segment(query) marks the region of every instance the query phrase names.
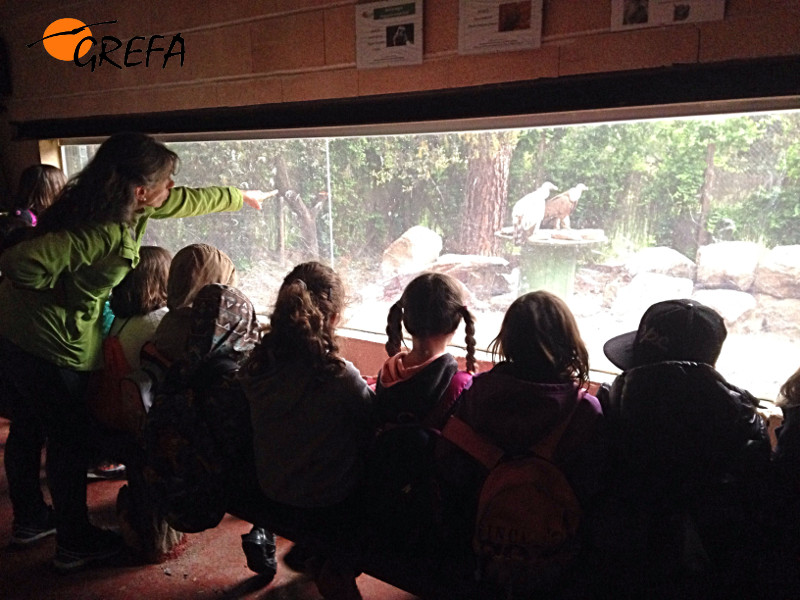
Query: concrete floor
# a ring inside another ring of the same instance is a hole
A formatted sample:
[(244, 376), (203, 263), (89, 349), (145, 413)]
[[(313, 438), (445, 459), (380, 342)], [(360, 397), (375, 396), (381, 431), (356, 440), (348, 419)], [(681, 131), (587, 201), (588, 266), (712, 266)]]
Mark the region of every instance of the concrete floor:
[[(196, 599), (317, 600), (321, 598), (315, 584), (305, 576), (291, 571), (279, 560), (279, 571), (269, 586), (247, 568), (240, 544), (240, 535), (249, 531), (251, 525), (227, 515), (218, 527), (198, 534), (190, 534), (177, 556), (157, 565), (136, 565), (129, 556), (123, 555), (106, 564), (67, 575), (58, 574), (50, 564), (55, 551), (55, 541), (52, 536), (29, 548), (18, 550), (9, 547), (12, 519), (4, 463), (0, 472), (0, 600), (103, 600), (108, 599), (183, 600)], [(116, 525), (115, 506), (117, 491), (125, 482), (94, 481), (88, 484), (88, 502), (92, 518), (96, 524), (108, 527)], [(363, 574), (357, 581), (364, 600), (413, 600), (414, 596)], [(9, 423), (0, 418), (0, 452), (4, 448)], [(286, 540), (278, 539), (278, 559), (292, 546)]]

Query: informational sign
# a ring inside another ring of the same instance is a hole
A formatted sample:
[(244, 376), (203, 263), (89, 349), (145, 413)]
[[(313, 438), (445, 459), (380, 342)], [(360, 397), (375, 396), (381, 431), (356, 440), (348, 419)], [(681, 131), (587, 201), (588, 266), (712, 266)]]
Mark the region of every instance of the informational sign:
[(364, 4), (356, 4), (357, 67), (361, 69), (403, 65), (420, 64), (423, 59), (423, 0), (390, 0)]
[(666, 25), (693, 22), (723, 20), (725, 11), (725, 0), (612, 0), (612, 13), (611, 30), (618, 30)]
[(459, 9), (459, 54), (470, 54), (500, 52), (537, 48), (541, 46), (543, 0), (510, 1), (506, 0), (460, 0)]

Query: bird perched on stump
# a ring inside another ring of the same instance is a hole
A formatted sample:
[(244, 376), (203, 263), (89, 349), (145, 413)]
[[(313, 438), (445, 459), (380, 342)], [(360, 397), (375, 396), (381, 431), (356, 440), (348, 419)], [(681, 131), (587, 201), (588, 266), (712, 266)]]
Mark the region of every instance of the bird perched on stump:
[(574, 210), (582, 194), (588, 187), (582, 183), (580, 183), (566, 191), (546, 200), (544, 218), (543, 222), (546, 226), (552, 222), (555, 229), (570, 229), (570, 215)]
[(559, 189), (552, 183), (546, 180), (538, 189), (522, 197), (512, 208), (512, 219), (514, 238), (514, 243), (519, 246), (532, 235), (538, 231), (545, 214), (545, 203), (551, 191)]

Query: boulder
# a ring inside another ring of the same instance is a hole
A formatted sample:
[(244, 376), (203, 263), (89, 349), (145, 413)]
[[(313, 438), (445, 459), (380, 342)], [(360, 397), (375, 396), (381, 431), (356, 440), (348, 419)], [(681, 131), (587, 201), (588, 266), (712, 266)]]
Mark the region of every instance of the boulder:
[(676, 250), (666, 247), (651, 247), (641, 249), (625, 261), (625, 268), (632, 277), (641, 273), (654, 273), (695, 280), (697, 266), (694, 262)]
[(387, 247), (383, 254), (381, 264), (381, 273), (384, 278), (421, 271), (429, 267), (439, 256), (443, 244), (441, 236), (435, 232), (423, 226), (414, 226), (409, 229)]
[(641, 273), (633, 278), (628, 284), (619, 288), (611, 308), (615, 316), (624, 317), (624, 321), (631, 330), (635, 330), (642, 315), (652, 304), (665, 300), (687, 298), (691, 296), (693, 288), (693, 280), (686, 278), (671, 277), (667, 275), (652, 273)]
[(789, 246), (778, 246), (762, 255), (755, 273), (754, 291), (780, 298), (789, 298), (800, 299), (800, 245), (791, 245)]
[(705, 290), (697, 290), (692, 296), (692, 298), (705, 305), (717, 311), (723, 318), (728, 328), (733, 327), (737, 322), (749, 316), (757, 305), (756, 299), (751, 294), (735, 290), (719, 289), (709, 289)]
[(761, 325), (761, 331), (778, 334), (795, 339), (800, 338), (800, 299), (781, 299), (765, 294), (756, 294), (757, 307), (754, 311)]
[(698, 287), (705, 288), (722, 288), (749, 291), (755, 279), (755, 272), (764, 248), (758, 244), (752, 242), (730, 241), (701, 246), (698, 250), (696, 282)]

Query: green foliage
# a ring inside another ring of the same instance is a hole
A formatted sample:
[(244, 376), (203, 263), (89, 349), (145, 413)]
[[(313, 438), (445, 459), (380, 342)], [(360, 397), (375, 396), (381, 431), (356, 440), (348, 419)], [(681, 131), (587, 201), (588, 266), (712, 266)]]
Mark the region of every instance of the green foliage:
[[(603, 228), (615, 248), (634, 248), (652, 244), (667, 245), (689, 253), (697, 235), (697, 224), (705, 216), (710, 234), (726, 219), (734, 222), (725, 232), (734, 239), (759, 241), (769, 246), (800, 243), (800, 112), (611, 123), (526, 129), (513, 133), (520, 136), (510, 163), (506, 224), (510, 224), (510, 209), (516, 201), (548, 179), (563, 191), (581, 182), (588, 186), (571, 217), (573, 228)], [(176, 182), (179, 186), (230, 185), (246, 189), (276, 190), (279, 162), (285, 163), (291, 186), (315, 213), (320, 254), (325, 257), (332, 242), (336, 256), (361, 261), (377, 260), (387, 245), (411, 226), (422, 224), (441, 234), (448, 252), (471, 216), (464, 211), (470, 150), (481, 135), (489, 145), (500, 142), (500, 132), (457, 133), (330, 138), (328, 155), (325, 138), (255, 139), (170, 144), (182, 158)], [(240, 212), (151, 224), (147, 240), (175, 250), (191, 242), (207, 241), (227, 251), (241, 268), (276, 255), (279, 249), (278, 225), (284, 224), (287, 258), (305, 258), (307, 251), (296, 216), (272, 197), (259, 214), (247, 208)], [(92, 155), (95, 146), (68, 153), (71, 172)], [(710, 211), (701, 215), (702, 191), (705, 185), (710, 198)], [(330, 202), (332, 214), (328, 210), (328, 160), (331, 174)], [(332, 241), (328, 229), (333, 218)]]

